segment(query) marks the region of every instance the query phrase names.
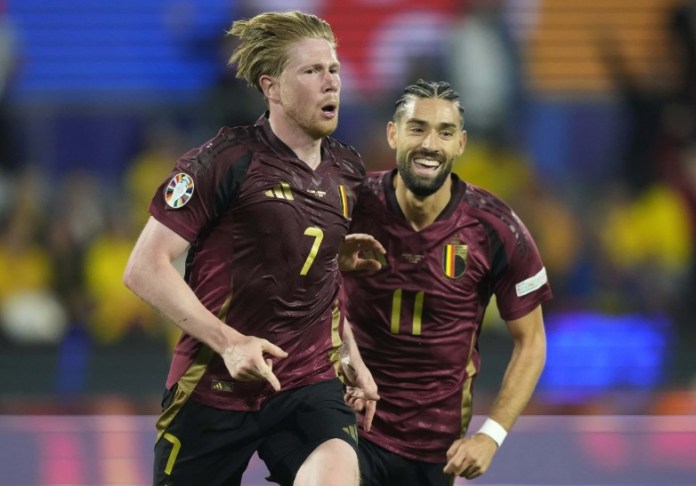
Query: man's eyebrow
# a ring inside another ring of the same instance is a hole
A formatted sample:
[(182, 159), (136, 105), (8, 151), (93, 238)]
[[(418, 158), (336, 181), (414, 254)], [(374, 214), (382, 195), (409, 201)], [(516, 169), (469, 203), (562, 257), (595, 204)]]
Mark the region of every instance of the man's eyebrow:
[[(315, 68), (324, 68), (326, 64), (319, 62), (309, 62), (300, 66), (300, 69)], [(328, 65), (329, 70), (330, 69), (335, 68), (340, 68), (340, 62), (333, 62)]]
[(444, 122), (446, 123), (441, 123), (439, 126), (439, 128), (444, 129), (456, 129), (459, 125), (455, 123)]
[[(458, 124), (454, 123), (445, 122), (438, 125), (438, 129), (456, 129), (458, 126)], [(407, 124), (414, 124), (422, 126), (422, 125), (426, 125), (429, 123), (424, 120), (419, 119), (415, 118), (411, 118), (406, 121)]]

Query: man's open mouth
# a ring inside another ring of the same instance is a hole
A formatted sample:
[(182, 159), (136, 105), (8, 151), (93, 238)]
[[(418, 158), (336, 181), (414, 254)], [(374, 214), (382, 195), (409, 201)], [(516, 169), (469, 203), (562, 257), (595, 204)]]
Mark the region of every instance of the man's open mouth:
[(325, 113), (330, 114), (335, 113), (337, 109), (337, 105), (335, 104), (328, 104), (323, 106), (322, 106), (321, 110)]
[(435, 169), (439, 167), (441, 163), (437, 160), (429, 158), (417, 157), (413, 159), (413, 163), (421, 167), (429, 169)]

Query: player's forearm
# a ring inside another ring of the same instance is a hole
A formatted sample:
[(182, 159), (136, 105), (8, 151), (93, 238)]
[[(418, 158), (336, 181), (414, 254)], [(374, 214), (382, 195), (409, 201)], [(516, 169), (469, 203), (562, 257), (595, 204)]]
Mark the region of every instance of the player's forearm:
[(346, 319), (344, 323), (342, 334), (343, 345), (342, 358), (346, 356), (353, 367), (364, 364), (358, 347), (353, 334), (350, 322)]
[(131, 260), (124, 275), (124, 282), (126, 286), (163, 316), (175, 324), (186, 333), (191, 335), (211, 348), (218, 353), (229, 347), (233, 338), (241, 335), (236, 331), (223, 323), (203, 305), (194, 293), (182, 278), (174, 266), (165, 257), (151, 257)]
[(546, 358), (546, 340), (543, 329), (517, 341), (513, 350), (512, 355), (504, 376), (500, 391), (493, 404), (489, 416), (509, 431), (530, 400), (538, 381), (544, 366)]

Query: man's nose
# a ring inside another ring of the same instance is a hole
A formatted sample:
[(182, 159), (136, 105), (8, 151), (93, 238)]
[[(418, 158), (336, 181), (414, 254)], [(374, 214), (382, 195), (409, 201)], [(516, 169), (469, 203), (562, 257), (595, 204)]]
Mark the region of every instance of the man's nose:
[(327, 72), (325, 76), (325, 86), (327, 90), (336, 91), (340, 88), (341, 84), (340, 77), (338, 73)]
[(424, 149), (435, 151), (437, 150), (437, 134), (431, 131), (426, 135), (421, 144)]

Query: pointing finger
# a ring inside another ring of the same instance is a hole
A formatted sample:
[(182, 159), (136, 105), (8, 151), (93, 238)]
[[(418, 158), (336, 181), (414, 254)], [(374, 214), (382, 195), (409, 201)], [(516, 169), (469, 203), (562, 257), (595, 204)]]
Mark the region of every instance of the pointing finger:
[(262, 361), (256, 365), (256, 371), (260, 377), (268, 381), (274, 389), (274, 390), (278, 391), (282, 388), (278, 379), (272, 371), (272, 367), (267, 363), (268, 359), (267, 361)]
[(279, 358), (284, 358), (288, 356), (288, 353), (283, 350), (279, 347), (273, 344), (266, 340), (262, 340), (261, 345), (262, 351), (272, 355)]
[(373, 400), (369, 400), (366, 402), (365, 409), (363, 427), (366, 432), (370, 431), (373, 420), (376, 410), (376, 402)]

